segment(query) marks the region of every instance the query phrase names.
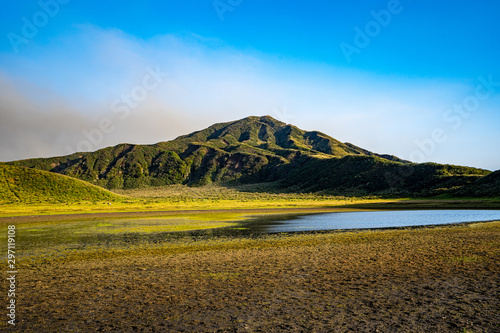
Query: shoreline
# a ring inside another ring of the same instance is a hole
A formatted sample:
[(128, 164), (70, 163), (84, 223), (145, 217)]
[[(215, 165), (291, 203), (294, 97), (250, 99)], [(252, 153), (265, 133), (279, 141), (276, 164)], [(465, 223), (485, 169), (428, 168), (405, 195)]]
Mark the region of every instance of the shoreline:
[(31, 222), (64, 221), (88, 219), (97, 219), (101, 218), (106, 219), (136, 217), (158, 217), (175, 215), (232, 213), (237, 214), (269, 214), (306, 213), (372, 211), (403, 210), (457, 210), (461, 209), (468, 210), (479, 210), (500, 209), (500, 201), (491, 201), (478, 199), (476, 200), (405, 200), (390, 202), (369, 202), (335, 205), (294, 207), (248, 208), (195, 209), (143, 210), (101, 212), (69, 213), (65, 212), (52, 214), (37, 214), (29, 213), (25, 215), (4, 216), (0, 216), (0, 224), (16, 222)]

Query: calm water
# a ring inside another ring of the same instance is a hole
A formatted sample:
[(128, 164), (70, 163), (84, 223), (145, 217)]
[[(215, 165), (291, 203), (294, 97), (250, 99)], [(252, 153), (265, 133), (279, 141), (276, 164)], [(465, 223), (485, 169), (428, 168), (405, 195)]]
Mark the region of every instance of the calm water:
[[(16, 241), (23, 250), (57, 249), (74, 250), (96, 247), (106, 248), (153, 244), (160, 244), (178, 239), (197, 241), (214, 237), (230, 237), (234, 236), (255, 237), (267, 233), (296, 232), (349, 229), (360, 229), (417, 226), (500, 220), (500, 210), (414, 210), (410, 211), (383, 211), (298, 214), (276, 214), (255, 216), (240, 222), (233, 226), (203, 230), (168, 232), (163, 232), (161, 228), (173, 220), (164, 218), (142, 219), (132, 219), (85, 220), (79, 221), (29, 226), (17, 228)], [(144, 232), (149, 228), (155, 228), (153, 232)]]
[(269, 221), (270, 223), (263, 222), (260, 226), (261, 232), (273, 233), (282, 232), (316, 231), (323, 230), (353, 229), (384, 228), (451, 224), (456, 223), (500, 220), (500, 210), (414, 210), (410, 211), (386, 211), (352, 212), (326, 213), (294, 216), (293, 218), (282, 221)]

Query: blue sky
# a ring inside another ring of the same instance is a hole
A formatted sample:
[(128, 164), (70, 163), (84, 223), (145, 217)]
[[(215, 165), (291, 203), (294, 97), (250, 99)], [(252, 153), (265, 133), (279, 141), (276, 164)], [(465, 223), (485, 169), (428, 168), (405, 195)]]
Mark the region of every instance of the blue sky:
[(182, 0), (176, 1), (109, 1), (27, 0), (19, 3), (8, 2), (0, 14), (0, 160), (62, 155), (79, 150), (94, 150), (121, 142), (150, 143), (168, 140), (222, 121), (236, 120), (251, 115), (269, 115), (307, 130), (319, 130), (336, 138), (379, 153), (387, 153), (418, 162), (428, 161), (481, 167), (492, 170), (500, 169), (500, 62), (500, 4), (495, 1), (460, 1), (446, 2), (407, 0), (341, 2), (335, 1)]

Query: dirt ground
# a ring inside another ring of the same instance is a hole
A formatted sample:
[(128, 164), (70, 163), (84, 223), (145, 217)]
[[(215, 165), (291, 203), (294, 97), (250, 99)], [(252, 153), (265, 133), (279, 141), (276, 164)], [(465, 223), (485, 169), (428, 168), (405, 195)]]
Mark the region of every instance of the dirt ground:
[(409, 230), (390, 230), (374, 232), (336, 233), (279, 236), (240, 248), (228, 246), (213, 250), (175, 253), (158, 251), (149, 255), (133, 254), (104, 259), (58, 260), (26, 265), (19, 270), (17, 326), (8, 328), (5, 319), (0, 324), (0, 331), (37, 332), (377, 332), (500, 332), (500, 226), (498, 222), (472, 225)]

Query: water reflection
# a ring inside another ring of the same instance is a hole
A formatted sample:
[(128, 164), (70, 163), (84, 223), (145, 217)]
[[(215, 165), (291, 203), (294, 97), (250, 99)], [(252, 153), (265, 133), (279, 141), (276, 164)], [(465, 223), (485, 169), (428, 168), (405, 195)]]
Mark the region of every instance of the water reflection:
[[(161, 228), (161, 219), (151, 220), (148, 225), (144, 225), (144, 220), (137, 219), (123, 220), (105, 220), (77, 221), (43, 225), (29, 229), (19, 229), (17, 234), (18, 244), (22, 244), (23, 250), (38, 249), (44, 249), (56, 246), (62, 246), (66, 249), (82, 250), (91, 247), (96, 247), (106, 248), (119, 246), (124, 247), (146, 244), (158, 244), (178, 240), (190, 240), (197, 241), (217, 237), (259, 237), (265, 233), (298, 232), (347, 229), (400, 227), (500, 220), (500, 210), (415, 210), (413, 211), (382, 211), (326, 213), (276, 214), (255, 216), (228, 227), (201, 230), (156, 232), (141, 232), (141, 227), (149, 227), (153, 226)], [(110, 232), (113, 228), (124, 226), (133, 227), (134, 232)], [(167, 223), (165, 218), (162, 223)]]
[(297, 232), (327, 230), (352, 229), (365, 229), (384, 228), (407, 227), (451, 224), (469, 222), (478, 222), (500, 220), (500, 210), (413, 210), (409, 211), (380, 211), (358, 212), (346, 212), (314, 214), (298, 216), (280, 225), (267, 226), (265, 231), (270, 233), (283, 232)]

